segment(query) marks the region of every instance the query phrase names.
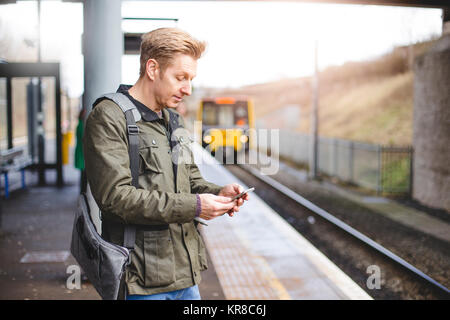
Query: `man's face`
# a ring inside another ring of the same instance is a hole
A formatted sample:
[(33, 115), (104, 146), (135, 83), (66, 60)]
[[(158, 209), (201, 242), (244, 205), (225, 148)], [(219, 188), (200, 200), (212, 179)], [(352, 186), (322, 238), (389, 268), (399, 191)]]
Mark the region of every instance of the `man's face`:
[(192, 90), (191, 85), (192, 79), (196, 76), (197, 64), (197, 60), (188, 55), (182, 54), (178, 54), (165, 69), (163, 74), (161, 75), (161, 70), (159, 70), (158, 76), (155, 77), (155, 96), (157, 104), (162, 108), (166, 107), (175, 108), (180, 104), (184, 96), (191, 95)]

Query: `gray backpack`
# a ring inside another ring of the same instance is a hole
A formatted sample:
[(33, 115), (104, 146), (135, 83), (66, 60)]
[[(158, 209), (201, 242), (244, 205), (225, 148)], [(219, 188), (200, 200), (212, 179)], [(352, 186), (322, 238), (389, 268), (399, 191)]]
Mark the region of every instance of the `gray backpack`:
[[(104, 240), (98, 233), (91, 217), (91, 209), (85, 193), (79, 195), (78, 206), (74, 220), (71, 245), (71, 252), (89, 280), (103, 299), (108, 300), (114, 300), (118, 299), (119, 295), (120, 284), (126, 268), (131, 261), (130, 251), (134, 249), (136, 229), (135, 225), (125, 225), (124, 232), (124, 242), (122, 247)], [(117, 103), (125, 114), (129, 144), (130, 166), (132, 177), (132, 185), (138, 188), (139, 164), (139, 130), (135, 123), (141, 119), (140, 113), (134, 105), (126, 96), (121, 93), (111, 93), (103, 96), (96, 100), (94, 106), (104, 99), (108, 99)]]

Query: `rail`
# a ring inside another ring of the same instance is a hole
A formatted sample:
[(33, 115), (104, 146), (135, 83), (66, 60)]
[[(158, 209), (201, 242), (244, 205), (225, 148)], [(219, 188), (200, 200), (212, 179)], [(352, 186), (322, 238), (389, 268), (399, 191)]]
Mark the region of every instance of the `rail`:
[(267, 176), (260, 174), (258, 170), (247, 165), (241, 165), (239, 166), (257, 178), (270, 186), (294, 201), (305, 207), (314, 213), (318, 215), (361, 241), (405, 268), (434, 286), (450, 295), (450, 290), (446, 287), (395, 254), (339, 219), (334, 216), (330, 213), (314, 204), (282, 184)]

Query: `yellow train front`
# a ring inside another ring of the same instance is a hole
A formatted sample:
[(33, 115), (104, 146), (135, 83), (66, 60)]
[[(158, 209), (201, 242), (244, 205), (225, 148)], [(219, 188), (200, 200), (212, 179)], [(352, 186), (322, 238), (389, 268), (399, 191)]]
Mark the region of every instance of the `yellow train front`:
[(238, 154), (243, 152), (253, 147), (254, 127), (254, 115), (253, 104), (251, 100), (247, 98), (218, 97), (220, 98), (205, 98), (201, 100), (197, 115), (197, 119), (202, 124), (196, 128), (202, 132), (197, 132), (197, 137), (201, 137), (201, 145), (215, 156), (218, 152), (223, 152), (224, 158), (233, 155), (236, 162)]

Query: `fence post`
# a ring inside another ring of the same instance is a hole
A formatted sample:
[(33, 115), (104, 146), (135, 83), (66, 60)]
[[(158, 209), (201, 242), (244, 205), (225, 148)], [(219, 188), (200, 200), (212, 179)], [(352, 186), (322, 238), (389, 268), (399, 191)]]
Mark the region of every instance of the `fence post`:
[(382, 164), (383, 156), (383, 146), (379, 145), (378, 146), (377, 150), (378, 154), (378, 161), (377, 180), (377, 195), (380, 195), (383, 190), (382, 182), (383, 171), (382, 173), (383, 167), (383, 162)]
[(409, 188), (409, 195), (412, 200), (413, 197), (413, 176), (414, 154), (414, 150), (411, 146), (410, 148), (409, 154), (410, 156), (410, 167)]
[(333, 139), (334, 143), (334, 166), (333, 170), (334, 176), (338, 177), (338, 140), (335, 138)]
[(353, 183), (354, 177), (353, 171), (354, 163), (354, 146), (352, 141), (350, 141), (349, 162), (349, 182)]

